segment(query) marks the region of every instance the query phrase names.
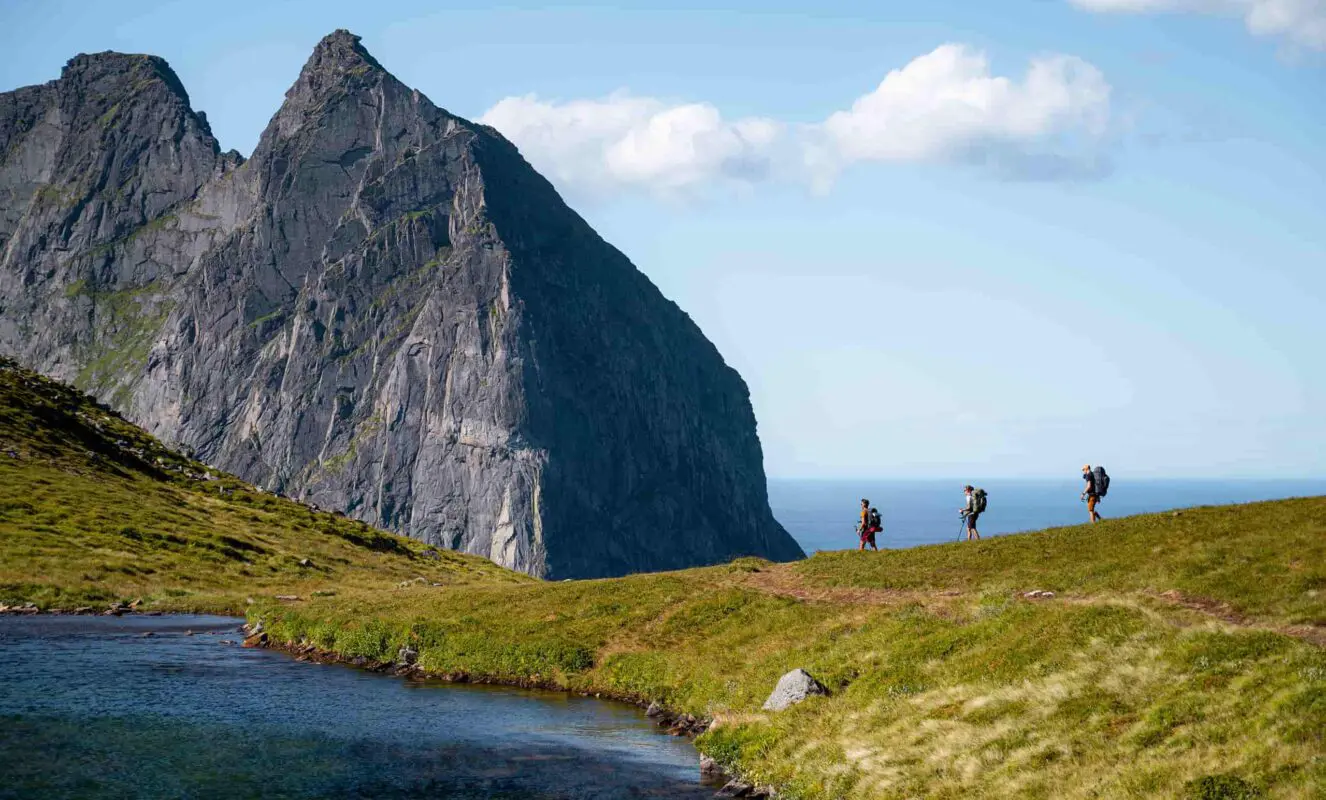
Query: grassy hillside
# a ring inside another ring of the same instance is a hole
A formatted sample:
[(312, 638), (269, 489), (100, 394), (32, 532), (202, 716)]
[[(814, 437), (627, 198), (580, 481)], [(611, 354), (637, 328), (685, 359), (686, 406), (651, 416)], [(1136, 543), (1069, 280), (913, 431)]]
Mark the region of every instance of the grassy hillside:
[(529, 582), (484, 559), (442, 551), (274, 496), (174, 452), (81, 393), (0, 359), (0, 604), (34, 602), (45, 608), (93, 606), (142, 598), (144, 608), (242, 612), (249, 598), (351, 591), (367, 596), (397, 592), (401, 583)]
[[(789, 565), (744, 559), (726, 566), (608, 580), (548, 583), (517, 576), (480, 559), (443, 552), (265, 494), (170, 451), (82, 395), (0, 361), (0, 604), (27, 601), (68, 608), (143, 597), (148, 608), (247, 610), (277, 645), (318, 648), (345, 658), (389, 662), (405, 643), (418, 650), (420, 666), (433, 674), (558, 686), (662, 704), (716, 722), (697, 742), (703, 751), (757, 782), (777, 785), (786, 798), (1000, 797), (1063, 798), (1306, 798), (1326, 795), (1326, 498), (1189, 510), (1023, 535), (881, 553), (833, 552)], [(832, 691), (777, 715), (759, 708), (780, 675), (799, 666), (811, 672)], [(1032, 590), (1053, 590), (1053, 598), (1026, 596)]]
[[(1019, 536), (882, 553), (834, 552), (784, 566), (746, 559), (728, 566), (586, 582), (472, 587), (416, 587), (386, 599), (352, 592), (294, 607), (256, 606), (251, 612), (279, 642), (385, 661), (408, 642), (431, 673), (536, 682), (663, 703), (717, 722), (697, 743), (704, 752), (793, 798), (946, 797), (1320, 797), (1326, 782), (1326, 601), (1326, 497), (1137, 517)], [(759, 710), (781, 673), (800, 666), (810, 671), (833, 691), (780, 714)], [(1054, 590), (1052, 599), (1025, 598), (1031, 590)]]

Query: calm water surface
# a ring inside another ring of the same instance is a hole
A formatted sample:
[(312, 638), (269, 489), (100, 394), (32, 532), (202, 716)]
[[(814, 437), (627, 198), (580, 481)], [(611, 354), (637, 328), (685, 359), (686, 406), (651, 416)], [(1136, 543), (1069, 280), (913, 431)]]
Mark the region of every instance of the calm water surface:
[[(879, 547), (899, 548), (957, 540), (963, 526), (956, 513), (964, 501), (961, 487), (966, 481), (988, 490), (989, 508), (978, 520), (982, 536), (1013, 533), (1088, 522), (1086, 507), (1079, 499), (1082, 480), (971, 480), (769, 480), (770, 503), (775, 516), (808, 553), (857, 547), (855, 530), (861, 498), (868, 498), (882, 513), (884, 532), (877, 540)], [(1135, 480), (1111, 470), (1111, 489), (1099, 509), (1106, 518), (1203, 505), (1238, 503), (1301, 496), (1326, 495), (1326, 480)]]
[(321, 797), (404, 798), (696, 798), (712, 796), (714, 788), (699, 785), (697, 752), (687, 741), (664, 735), (635, 707), (556, 693), (419, 683), (342, 667), (297, 662), (283, 654), (219, 644), (223, 640), (239, 641), (238, 620), (219, 617), (32, 617), (0, 617), (0, 798), (308, 798)]

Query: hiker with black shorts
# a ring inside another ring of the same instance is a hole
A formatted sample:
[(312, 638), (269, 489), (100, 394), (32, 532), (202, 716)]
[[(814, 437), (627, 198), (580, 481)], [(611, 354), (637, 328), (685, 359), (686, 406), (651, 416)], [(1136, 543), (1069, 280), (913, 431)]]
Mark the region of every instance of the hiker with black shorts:
[(1104, 468), (1100, 466), (1093, 468), (1088, 464), (1083, 466), (1082, 474), (1085, 484), (1081, 497), (1087, 504), (1090, 522), (1094, 523), (1102, 519), (1096, 509), (1101, 499), (1106, 496), (1110, 479)]
[(967, 538), (970, 542), (973, 538), (980, 540), (980, 535), (976, 526), (981, 510), (974, 487), (970, 485), (964, 485), (965, 505), (960, 511), (960, 516), (966, 520)]

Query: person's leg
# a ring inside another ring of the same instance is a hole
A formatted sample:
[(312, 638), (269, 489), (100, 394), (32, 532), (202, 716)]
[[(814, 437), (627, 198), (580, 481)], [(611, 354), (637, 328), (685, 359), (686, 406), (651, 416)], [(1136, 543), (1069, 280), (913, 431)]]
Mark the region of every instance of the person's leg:
[(1087, 503), (1090, 520), (1093, 524), (1101, 518), (1095, 509), (1098, 502), (1098, 497), (1094, 495), (1089, 495), (1088, 498)]

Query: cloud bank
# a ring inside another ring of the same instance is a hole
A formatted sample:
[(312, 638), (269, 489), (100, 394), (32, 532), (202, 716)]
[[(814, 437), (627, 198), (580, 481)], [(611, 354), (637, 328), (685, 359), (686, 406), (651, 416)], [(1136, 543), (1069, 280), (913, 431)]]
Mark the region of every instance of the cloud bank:
[(479, 121), (497, 128), (520, 148), (528, 159), (559, 184), (570, 184), (597, 194), (621, 188), (641, 188), (664, 193), (680, 192), (717, 181), (755, 181), (766, 175), (773, 146), (782, 134), (778, 123), (757, 117), (726, 121), (715, 107), (706, 103), (669, 104), (657, 99), (620, 93), (598, 100), (577, 100), (563, 103), (544, 101), (533, 95), (504, 98), (481, 116)]
[(515, 142), (528, 159), (560, 186), (595, 196), (622, 190), (639, 190), (662, 195), (683, 195), (722, 185), (749, 185), (775, 177), (804, 181), (824, 190), (844, 168), (864, 162), (964, 164), (1012, 179), (1078, 179), (1097, 176), (1104, 168), (1103, 143), (1110, 120), (1110, 87), (1099, 70), (1083, 60), (1062, 54), (1033, 59), (1020, 79), (993, 75), (986, 55), (960, 44), (946, 44), (889, 73), (876, 88), (816, 125), (792, 125), (761, 117), (727, 119), (709, 103), (676, 103), (622, 92), (595, 100), (549, 101), (530, 95), (502, 99), (479, 118)]
[(1315, 50), (1326, 50), (1326, 0), (1069, 0), (1074, 6), (1091, 12), (1144, 14), (1165, 12), (1241, 16), (1250, 32), (1262, 36), (1282, 36), (1295, 44)]

